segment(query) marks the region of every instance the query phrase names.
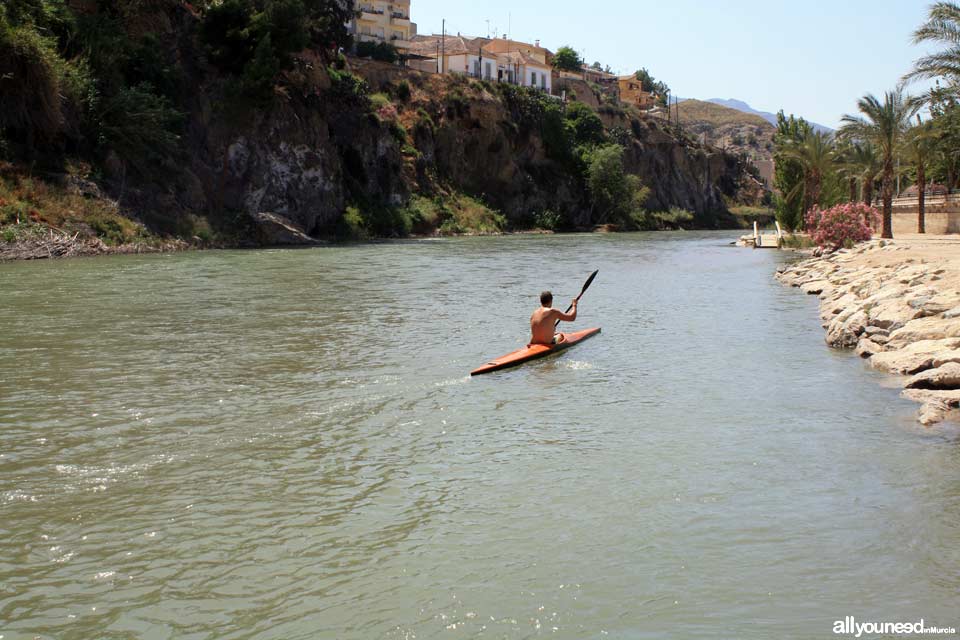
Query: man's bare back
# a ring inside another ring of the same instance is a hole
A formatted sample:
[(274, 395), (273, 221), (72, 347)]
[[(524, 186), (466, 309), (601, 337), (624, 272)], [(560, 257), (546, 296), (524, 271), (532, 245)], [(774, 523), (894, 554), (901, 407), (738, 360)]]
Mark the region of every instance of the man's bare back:
[(545, 292), (541, 295), (541, 307), (534, 311), (530, 319), (532, 336), (530, 344), (544, 344), (549, 345), (554, 343), (554, 331), (557, 320), (569, 322), (575, 321), (577, 317), (577, 299), (573, 300), (571, 313), (567, 314), (552, 308), (552, 294)]

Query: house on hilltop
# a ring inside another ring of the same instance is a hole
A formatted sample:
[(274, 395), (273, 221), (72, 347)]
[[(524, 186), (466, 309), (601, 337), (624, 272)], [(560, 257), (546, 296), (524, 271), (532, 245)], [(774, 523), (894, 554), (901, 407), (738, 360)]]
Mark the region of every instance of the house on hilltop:
[(551, 68), (548, 62), (551, 53), (537, 44), (530, 44), (504, 39), (472, 38), (459, 35), (453, 36), (432, 35), (428, 36), (416, 35), (407, 47), (406, 52), (417, 59), (411, 59), (407, 64), (412, 68), (427, 72), (460, 74), (492, 82), (501, 82), (540, 89), (548, 93), (553, 91)]
[(622, 102), (629, 104), (644, 110), (653, 108), (655, 105), (655, 96), (652, 92), (644, 91), (641, 82), (635, 75), (619, 76), (618, 81), (620, 92), (620, 98)]

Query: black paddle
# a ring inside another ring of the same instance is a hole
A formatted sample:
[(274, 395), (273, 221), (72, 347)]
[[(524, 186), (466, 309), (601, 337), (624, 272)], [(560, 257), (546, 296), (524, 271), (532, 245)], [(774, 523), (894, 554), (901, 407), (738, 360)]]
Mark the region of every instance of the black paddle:
[[(598, 270), (592, 273), (587, 280), (584, 285), (579, 295), (577, 296), (576, 301), (578, 302), (590, 286), (599, 272)], [(572, 303), (567, 309), (565, 313), (569, 313), (573, 308)], [(560, 320), (558, 319), (555, 324), (555, 327), (559, 325)]]

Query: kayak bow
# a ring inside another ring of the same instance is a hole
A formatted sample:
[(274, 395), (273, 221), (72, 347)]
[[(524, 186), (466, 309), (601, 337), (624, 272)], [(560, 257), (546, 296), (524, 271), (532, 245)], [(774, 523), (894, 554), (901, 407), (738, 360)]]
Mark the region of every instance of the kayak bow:
[(471, 372), (471, 376), (481, 375), (517, 366), (527, 362), (548, 356), (568, 349), (583, 341), (600, 333), (601, 328), (591, 328), (579, 332), (559, 334), (557, 343), (552, 345), (529, 345), (521, 349), (491, 361)]

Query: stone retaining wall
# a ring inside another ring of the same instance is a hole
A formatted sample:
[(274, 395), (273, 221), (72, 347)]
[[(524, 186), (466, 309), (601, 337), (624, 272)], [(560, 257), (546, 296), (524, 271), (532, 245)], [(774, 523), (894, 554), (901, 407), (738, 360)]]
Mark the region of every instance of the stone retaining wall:
[[(925, 205), (925, 221), (926, 233), (940, 235), (945, 234), (960, 233), (960, 195), (955, 194), (948, 196), (929, 196)], [(893, 235), (917, 233), (918, 229), (918, 220), (919, 204), (916, 197), (906, 197), (893, 200)]]

